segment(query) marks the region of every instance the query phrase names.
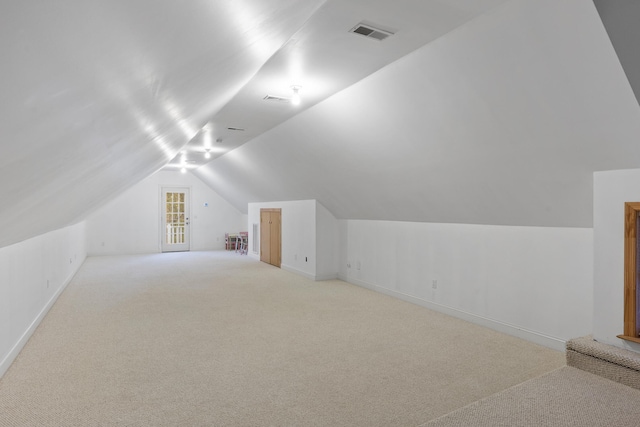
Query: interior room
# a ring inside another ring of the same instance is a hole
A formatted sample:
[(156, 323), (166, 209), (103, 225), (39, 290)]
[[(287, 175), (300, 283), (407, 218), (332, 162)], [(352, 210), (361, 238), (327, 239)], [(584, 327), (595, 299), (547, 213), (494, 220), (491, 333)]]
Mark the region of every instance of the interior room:
[[(0, 393), (10, 393), (8, 373), (19, 368), (21, 353), (35, 336), (48, 317), (60, 316), (60, 328), (79, 328), (80, 318), (54, 313), (56, 306), (73, 306), (61, 297), (86, 283), (112, 283), (117, 287), (140, 274), (132, 265), (164, 271), (162, 265), (188, 265), (199, 274), (216, 276), (214, 265), (244, 282), (274, 275), (274, 281), (338, 293), (337, 282), (361, 293), (351, 303), (375, 295), (403, 312), (417, 308), (467, 324), (565, 357), (565, 349), (576, 350), (585, 336), (602, 350), (623, 353), (624, 367), (640, 375), (640, 347), (634, 298), (629, 297), (628, 262), (625, 203), (640, 202), (640, 3), (635, 1), (527, 0), (383, 0), (91, 1), (40, 2), (28, 0), (0, 4), (0, 177), (6, 186), (0, 216)], [(457, 405), (403, 419), (385, 408), (388, 418), (334, 418), (332, 424), (421, 425), (481, 398), (471, 394)], [(210, 425), (324, 425), (312, 416), (280, 420), (267, 411)], [(493, 386), (488, 396), (556, 369), (546, 362), (523, 377)], [(140, 416), (122, 421), (122, 425), (162, 425)], [(625, 381), (633, 400), (640, 380)], [(189, 312), (187, 302), (166, 309)], [(0, 411), (0, 425), (13, 425)]]

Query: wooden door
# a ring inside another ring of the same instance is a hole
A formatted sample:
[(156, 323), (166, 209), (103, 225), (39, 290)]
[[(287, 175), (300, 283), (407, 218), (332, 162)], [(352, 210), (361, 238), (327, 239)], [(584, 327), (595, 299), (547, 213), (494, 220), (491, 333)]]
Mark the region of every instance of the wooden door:
[(260, 209), (260, 260), (278, 267), (281, 267), (281, 209)]
[(260, 212), (260, 260), (267, 263), (270, 263), (270, 221), (270, 212), (265, 209), (261, 209)]
[(281, 264), (281, 210), (276, 211), (272, 211), (270, 217), (271, 221), (270, 228), (270, 248), (271, 264), (280, 268)]

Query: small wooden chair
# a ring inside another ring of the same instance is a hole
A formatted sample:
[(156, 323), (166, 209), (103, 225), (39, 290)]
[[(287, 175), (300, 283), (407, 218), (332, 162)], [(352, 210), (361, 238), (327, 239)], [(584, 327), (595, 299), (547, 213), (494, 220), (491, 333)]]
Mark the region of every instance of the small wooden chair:
[(239, 232), (238, 235), (236, 242), (236, 253), (239, 249), (241, 254), (247, 254), (248, 238), (248, 232), (246, 231), (244, 232)]

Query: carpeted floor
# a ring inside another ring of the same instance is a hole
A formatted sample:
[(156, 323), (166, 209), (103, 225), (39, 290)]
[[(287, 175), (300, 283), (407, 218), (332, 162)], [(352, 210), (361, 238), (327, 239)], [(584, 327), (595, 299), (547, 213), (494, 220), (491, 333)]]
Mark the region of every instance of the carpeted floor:
[(640, 427), (640, 390), (632, 388), (575, 368), (566, 366), (543, 376), (533, 379), (446, 415), (425, 425), (425, 427), (458, 427), (481, 426), (504, 427), (556, 427), (560, 426), (593, 427)]
[(17, 426), (417, 426), (500, 391), (564, 366), (563, 354), (340, 281), (315, 282), (235, 253), (222, 251), (88, 258), (0, 383), (0, 427)]

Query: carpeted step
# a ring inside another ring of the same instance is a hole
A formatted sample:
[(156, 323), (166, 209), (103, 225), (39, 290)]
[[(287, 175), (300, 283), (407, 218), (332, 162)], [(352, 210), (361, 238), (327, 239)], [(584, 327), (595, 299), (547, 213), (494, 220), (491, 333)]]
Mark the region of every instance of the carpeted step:
[(591, 336), (587, 336), (569, 340), (566, 345), (566, 355), (567, 365), (578, 368), (640, 390), (640, 353), (638, 353), (613, 346), (597, 342)]

